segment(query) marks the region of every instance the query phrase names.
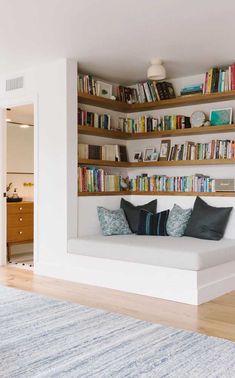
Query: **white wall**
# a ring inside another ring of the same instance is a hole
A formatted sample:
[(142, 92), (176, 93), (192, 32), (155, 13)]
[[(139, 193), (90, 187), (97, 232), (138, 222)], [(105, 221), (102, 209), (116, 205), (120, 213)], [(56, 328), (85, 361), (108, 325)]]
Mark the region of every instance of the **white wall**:
[[(77, 94), (76, 88), (77, 62), (63, 59), (54, 62), (34, 68), (25, 72), (18, 72), (5, 75), (1, 77), (2, 84), (6, 78), (13, 78), (23, 74), (25, 79), (25, 88), (8, 94), (2, 92), (0, 98), (0, 107), (25, 103), (33, 102), (35, 106), (35, 165), (34, 169), (35, 173), (35, 240), (36, 254), (35, 269), (38, 273), (43, 274), (42, 264), (62, 264), (67, 254), (67, 237), (77, 237), (77, 210), (76, 185), (77, 163), (76, 159), (77, 129)], [(0, 86), (4, 89), (4, 83)]]

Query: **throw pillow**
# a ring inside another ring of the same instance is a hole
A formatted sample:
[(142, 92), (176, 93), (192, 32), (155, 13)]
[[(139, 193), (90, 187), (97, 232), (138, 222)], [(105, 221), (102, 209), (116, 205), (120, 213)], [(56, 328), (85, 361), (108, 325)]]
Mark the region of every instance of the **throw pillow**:
[(124, 211), (130, 228), (133, 233), (137, 233), (138, 231), (139, 218), (140, 210), (144, 210), (148, 211), (152, 213), (156, 213), (157, 207), (157, 200), (154, 200), (146, 204), (142, 205), (136, 206), (122, 198), (120, 206)]
[(138, 235), (152, 235), (163, 236), (167, 236), (167, 234), (166, 225), (170, 210), (163, 211), (156, 214), (151, 213), (145, 210), (140, 210), (139, 222), (138, 231)]
[(114, 235), (122, 235), (131, 234), (131, 231), (128, 225), (123, 209), (114, 210), (110, 210), (102, 207), (97, 207), (98, 217), (100, 225), (103, 235), (107, 236)]
[(166, 229), (169, 236), (178, 237), (179, 237), (183, 236), (192, 212), (192, 209), (183, 209), (175, 203), (174, 205), (171, 211), (170, 211), (166, 226)]
[(199, 197), (197, 197), (194, 204), (192, 215), (189, 221), (185, 231), (185, 235), (197, 238), (211, 240), (219, 240), (223, 237), (230, 214), (233, 208), (231, 207), (214, 207), (209, 205)]

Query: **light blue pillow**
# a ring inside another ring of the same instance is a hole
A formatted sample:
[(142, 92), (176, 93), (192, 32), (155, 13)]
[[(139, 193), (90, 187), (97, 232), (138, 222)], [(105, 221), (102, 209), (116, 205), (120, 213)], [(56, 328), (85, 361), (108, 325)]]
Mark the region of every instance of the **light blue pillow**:
[(179, 206), (175, 203), (170, 213), (167, 221), (166, 228), (167, 232), (169, 236), (178, 237), (179, 237), (183, 236), (189, 220), (191, 216), (192, 212), (192, 209), (183, 209)]
[(97, 207), (98, 217), (100, 225), (103, 235), (107, 236), (114, 235), (123, 235), (132, 234), (125, 216), (123, 209), (114, 210), (110, 210), (102, 207)]

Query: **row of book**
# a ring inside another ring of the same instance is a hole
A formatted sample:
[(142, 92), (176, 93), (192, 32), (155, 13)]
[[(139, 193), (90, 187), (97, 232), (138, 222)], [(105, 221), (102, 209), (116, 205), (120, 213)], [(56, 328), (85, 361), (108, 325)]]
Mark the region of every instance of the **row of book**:
[(93, 76), (89, 75), (79, 75), (78, 78), (78, 91), (81, 93), (89, 94), (94, 95), (98, 95), (98, 91), (97, 84)]
[(120, 145), (102, 145), (104, 146), (96, 145), (92, 145), (84, 143), (79, 143), (78, 146), (78, 159), (84, 159), (114, 161), (124, 161), (124, 162), (128, 161), (127, 152), (126, 146)]
[(90, 126), (96, 128), (101, 128), (110, 130), (111, 128), (111, 116), (108, 114), (100, 114), (83, 110), (82, 109), (78, 109), (78, 124), (82, 126)]
[(151, 116), (142, 116), (135, 118), (130, 118), (120, 117), (118, 121), (118, 130), (123, 132), (134, 133), (140, 133), (158, 131), (174, 130), (178, 129), (191, 128), (190, 117), (185, 116), (181, 115), (167, 115), (161, 117), (155, 118)]
[(78, 167), (78, 192), (102, 192), (117, 191), (121, 191), (121, 179), (122, 179), (120, 175), (108, 174), (102, 169), (91, 167)]
[(149, 80), (143, 83), (138, 83), (131, 87), (119, 86), (117, 90), (117, 100), (124, 102), (131, 104), (136, 103), (141, 103), (158, 101), (168, 99), (175, 98), (175, 92), (172, 83), (164, 81), (165, 82), (158, 82)]
[(188, 141), (182, 144), (176, 144), (170, 148), (168, 158), (169, 161), (188, 160), (198, 160), (221, 159), (234, 159), (235, 155), (235, 140), (213, 140), (208, 143), (196, 143)]
[(203, 91), (204, 94), (229, 91), (231, 90), (235, 90), (235, 63), (233, 63), (233, 64), (227, 67), (215, 67), (211, 68), (206, 72), (204, 80)]
[(190, 176), (176, 176), (156, 175), (148, 176), (147, 174), (143, 174), (130, 179), (129, 182), (129, 190), (134, 192), (138, 191), (143, 192), (202, 192), (215, 192), (215, 180), (207, 176), (199, 174), (194, 175)]

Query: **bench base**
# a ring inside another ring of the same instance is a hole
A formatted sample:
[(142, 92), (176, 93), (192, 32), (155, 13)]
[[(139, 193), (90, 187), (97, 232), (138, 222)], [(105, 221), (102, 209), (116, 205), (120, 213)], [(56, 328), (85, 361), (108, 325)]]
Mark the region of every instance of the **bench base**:
[(138, 294), (195, 305), (199, 305), (231, 291), (235, 289), (235, 261), (230, 262), (200, 271), (193, 271), (162, 267), (143, 264), (98, 258), (71, 254), (67, 254), (62, 265), (40, 263), (36, 263), (34, 271), (38, 274), (51, 277), (97, 286)]

